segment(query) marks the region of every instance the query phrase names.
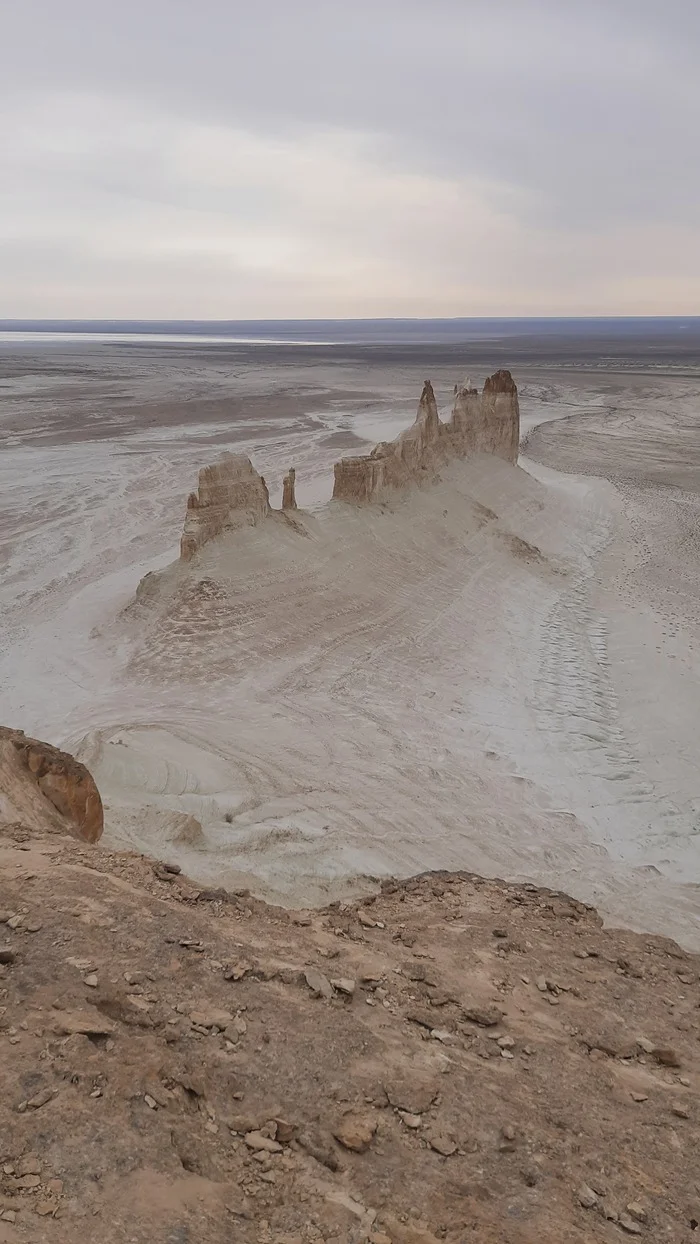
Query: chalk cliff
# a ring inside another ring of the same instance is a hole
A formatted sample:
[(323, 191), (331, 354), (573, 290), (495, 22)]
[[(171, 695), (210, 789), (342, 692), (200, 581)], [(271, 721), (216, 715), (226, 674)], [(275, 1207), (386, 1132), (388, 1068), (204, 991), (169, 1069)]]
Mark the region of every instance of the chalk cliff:
[(100, 838), (103, 830), (103, 807), (98, 789), (88, 770), (72, 756), (48, 744), (26, 736), (21, 731), (0, 726), (0, 821), (19, 822), (35, 830), (58, 830), (94, 844)]
[(270, 513), (269, 496), (265, 480), (254, 468), (248, 456), (229, 454), (224, 455), (220, 461), (199, 471), (198, 491), (188, 497), (186, 514), (181, 543), (181, 560), (190, 560), (201, 546), (225, 532), (245, 526), (256, 526)]
[[(380, 502), (401, 488), (434, 480), (440, 468), (451, 460), (481, 453), (493, 454), (513, 463), (517, 461), (519, 434), (519, 409), (517, 388), (509, 371), (499, 371), (487, 379), (481, 394), (468, 382), (455, 388), (454, 408), (448, 423), (441, 422), (432, 383), (425, 382), (414, 423), (391, 442), (381, 442), (367, 455), (342, 459), (334, 465), (333, 499), (360, 504)], [(181, 560), (189, 561), (204, 544), (228, 531), (247, 526), (256, 526), (272, 513), (265, 481), (245, 455), (225, 454), (220, 461), (199, 471), (198, 491), (189, 495), (181, 545)], [(296, 510), (295, 471), (292, 467), (283, 480), (282, 511)]]
[(356, 503), (368, 503), (384, 499), (393, 490), (434, 478), (439, 467), (455, 457), (465, 457), (477, 453), (495, 454), (513, 463), (517, 461), (519, 437), (519, 409), (517, 388), (509, 371), (499, 371), (486, 380), (481, 394), (468, 383), (456, 388), (453, 412), (447, 424), (440, 421), (434, 392), (430, 381), (425, 382), (414, 424), (390, 443), (380, 442), (369, 455), (343, 459), (334, 465), (334, 499)]

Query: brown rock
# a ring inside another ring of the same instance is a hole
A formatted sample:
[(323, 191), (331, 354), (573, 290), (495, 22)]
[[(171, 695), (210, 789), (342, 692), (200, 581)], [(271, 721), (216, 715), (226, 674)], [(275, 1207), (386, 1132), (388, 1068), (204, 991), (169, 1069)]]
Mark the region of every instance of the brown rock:
[(481, 1027), (493, 1027), (499, 1024), (503, 1018), (503, 1011), (494, 1006), (486, 1007), (473, 1006), (463, 1007), (462, 1013), (465, 1019)]
[(413, 1075), (397, 1077), (384, 1081), (383, 1086), (390, 1104), (396, 1109), (402, 1110), (413, 1115), (419, 1115), (428, 1111), (438, 1095), (438, 1086), (435, 1081)]
[(244, 1138), (246, 1146), (256, 1152), (277, 1153), (282, 1151), (282, 1145), (275, 1140), (265, 1136), (259, 1131), (253, 1131), (246, 1134)]
[(50, 1088), (44, 1088), (38, 1092), (31, 1098), (27, 1101), (27, 1108), (31, 1110), (38, 1110), (52, 1100), (55, 1095), (55, 1091)]
[(452, 1156), (457, 1151), (457, 1144), (443, 1134), (434, 1134), (429, 1139), (430, 1148), (444, 1157)]
[(663, 1065), (673, 1068), (679, 1068), (682, 1064), (679, 1056), (672, 1048), (666, 1047), (654, 1047), (652, 1055), (657, 1062)]
[(28, 1154), (19, 1160), (16, 1168), (18, 1176), (35, 1175), (40, 1176), (42, 1169), (41, 1163), (36, 1154)]
[(208, 1028), (216, 1027), (222, 1030), (226, 1029), (228, 1025), (233, 1022), (233, 1017), (230, 1012), (214, 1007), (208, 1007), (190, 1012), (189, 1017), (190, 1021), (203, 1027)]
[(617, 1221), (619, 1225), (627, 1234), (636, 1235), (642, 1235), (642, 1229), (637, 1222), (634, 1221), (631, 1216), (625, 1213), (621, 1213)]
[(289, 1144), (295, 1137), (297, 1130), (294, 1124), (281, 1118), (277, 1117), (273, 1120), (276, 1129), (275, 1137), (283, 1145)]
[(305, 969), (304, 975), (307, 985), (314, 995), (323, 997), (328, 1000), (333, 997), (333, 989), (329, 980), (318, 970), (314, 968)]
[(86, 768), (72, 756), (50, 745), (24, 735), (22, 731), (0, 726), (0, 820), (19, 821), (30, 829), (62, 831), (94, 844), (103, 832), (103, 811), (101, 799), (94, 781)]
[(333, 1132), (334, 1137), (346, 1148), (357, 1153), (361, 1153), (367, 1150), (377, 1129), (377, 1123), (375, 1119), (368, 1115), (351, 1112), (344, 1116)]

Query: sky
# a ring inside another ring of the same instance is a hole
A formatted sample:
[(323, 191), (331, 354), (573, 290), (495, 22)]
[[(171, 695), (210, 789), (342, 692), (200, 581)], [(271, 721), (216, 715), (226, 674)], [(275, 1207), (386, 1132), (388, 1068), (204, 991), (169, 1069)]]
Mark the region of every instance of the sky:
[(0, 44), (0, 318), (239, 318), (700, 313), (700, 2), (694, 0), (254, 0), (26, 0), (4, 6)]

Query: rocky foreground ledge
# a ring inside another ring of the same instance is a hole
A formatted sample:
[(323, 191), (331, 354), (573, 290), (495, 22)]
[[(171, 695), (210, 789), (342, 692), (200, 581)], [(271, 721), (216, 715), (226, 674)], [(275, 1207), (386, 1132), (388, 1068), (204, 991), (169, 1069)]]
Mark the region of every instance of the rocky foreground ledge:
[(437, 1241), (511, 1244), (700, 1240), (700, 1060), (699, 959), (663, 938), (605, 929), (594, 911), (558, 893), (466, 875), (433, 874), (382, 885), (379, 896), (307, 913), (282, 911), (243, 894), (199, 890), (165, 863), (88, 846), (67, 837), (5, 824), (0, 830), (0, 1242), (219, 1244), (433, 1244)]

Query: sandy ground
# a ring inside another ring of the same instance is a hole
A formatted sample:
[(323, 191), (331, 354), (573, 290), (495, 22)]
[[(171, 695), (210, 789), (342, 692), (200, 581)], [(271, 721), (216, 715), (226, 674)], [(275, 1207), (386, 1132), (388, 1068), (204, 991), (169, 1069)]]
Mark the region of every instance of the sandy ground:
[[(697, 721), (697, 468), (700, 463), (700, 384), (692, 375), (615, 375), (524, 367), (519, 375), (526, 429), (549, 419), (530, 439), (519, 470), (484, 459), (449, 469), (441, 483), (373, 516), (326, 508), (332, 461), (350, 447), (392, 436), (413, 417), (420, 374), (343, 366), (317, 383), (278, 368), (274, 380), (220, 376), (191, 383), (178, 408), (151, 392), (144, 404), (111, 401), (111, 434), (89, 435), (89, 411), (69, 434), (58, 412), (50, 439), (17, 421), (2, 461), (2, 494), (11, 500), (3, 545), (2, 719), (78, 752), (94, 772), (107, 804), (107, 842), (168, 854), (198, 880), (250, 884), (255, 893), (290, 903), (315, 903), (375, 886), (371, 878), (443, 867), (545, 882), (597, 903), (606, 916), (700, 945), (700, 872), (695, 734)], [(228, 446), (251, 454), (276, 493), (285, 467), (296, 465), (299, 502), (311, 511), (304, 536), (276, 522), (210, 549), (194, 570), (166, 570), (136, 607), (129, 607), (140, 577), (171, 562), (196, 469)], [(444, 404), (460, 371), (442, 366), (431, 370)], [(226, 386), (254, 397), (256, 384), (267, 393), (227, 414)], [(202, 837), (193, 832), (187, 814), (202, 822)]]

